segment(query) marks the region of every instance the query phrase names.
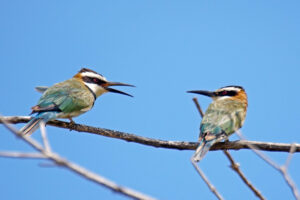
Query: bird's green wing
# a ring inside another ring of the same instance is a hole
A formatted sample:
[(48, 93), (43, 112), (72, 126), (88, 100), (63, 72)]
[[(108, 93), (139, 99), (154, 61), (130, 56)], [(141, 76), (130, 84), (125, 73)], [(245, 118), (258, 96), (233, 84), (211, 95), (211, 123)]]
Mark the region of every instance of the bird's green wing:
[(72, 81), (68, 80), (54, 85), (46, 90), (43, 95), (40, 99), (37, 105), (39, 109), (44, 111), (48, 109), (49, 107), (49, 110), (59, 110), (65, 113), (67, 113), (76, 112), (86, 108), (92, 105), (94, 100), (92, 95), (90, 91), (83, 85), (77, 81)]
[(228, 136), (235, 132), (237, 130), (242, 126), (243, 120), (242, 122), (243, 117), (241, 115), (243, 112), (244, 114), (243, 109), (241, 105), (240, 104), (236, 104), (232, 102), (226, 102), (222, 101), (224, 102), (212, 102), (206, 111), (200, 126), (200, 134), (207, 133), (212, 133), (216, 135), (224, 133)]

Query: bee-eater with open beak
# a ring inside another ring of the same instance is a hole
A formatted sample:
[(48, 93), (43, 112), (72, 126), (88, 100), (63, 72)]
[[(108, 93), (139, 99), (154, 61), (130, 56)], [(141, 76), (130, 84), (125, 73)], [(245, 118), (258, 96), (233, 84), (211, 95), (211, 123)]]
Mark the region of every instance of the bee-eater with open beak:
[(90, 110), (93, 106), (97, 97), (107, 92), (119, 93), (125, 95), (132, 96), (124, 92), (111, 88), (109, 86), (128, 86), (135, 87), (131, 85), (118, 82), (111, 82), (107, 81), (105, 77), (98, 73), (92, 70), (86, 68), (82, 68), (74, 77), (70, 79), (56, 84), (49, 88), (45, 87), (39, 87), (37, 90), (43, 92), (43, 94), (36, 106), (32, 106), (32, 113), (37, 113), (38, 114), (26, 124), (20, 131), (27, 135), (31, 135), (39, 126), (39, 125), (42, 120), (45, 124), (50, 120), (61, 118), (68, 118), (73, 123), (72, 118), (77, 116)]
[(209, 150), (211, 146), (215, 143), (227, 138), (236, 131), (241, 128), (245, 120), (248, 102), (247, 101), (247, 96), (245, 90), (240, 86), (227, 86), (219, 89), (215, 91), (205, 91), (201, 90), (187, 91), (190, 93), (194, 93), (203, 95), (211, 97), (213, 101), (209, 106), (206, 111), (203, 117), (200, 127), (199, 145), (196, 150), (192, 158), (192, 160), (196, 162), (200, 161)]

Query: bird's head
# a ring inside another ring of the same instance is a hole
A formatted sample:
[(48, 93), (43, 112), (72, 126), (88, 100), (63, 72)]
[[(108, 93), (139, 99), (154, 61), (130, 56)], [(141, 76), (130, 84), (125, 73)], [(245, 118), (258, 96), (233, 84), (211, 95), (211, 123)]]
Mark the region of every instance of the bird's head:
[(117, 93), (129, 96), (133, 97), (132, 96), (132, 95), (126, 93), (109, 87), (112, 86), (127, 86), (134, 87), (133, 85), (117, 82), (109, 82), (105, 77), (98, 73), (92, 70), (85, 68), (83, 68), (73, 77), (83, 82), (96, 96), (97, 97), (107, 92), (110, 92)]
[(219, 100), (228, 99), (240, 101), (246, 104), (247, 106), (247, 96), (245, 91), (243, 87), (239, 86), (237, 86), (231, 85), (233, 86), (228, 86), (220, 88), (215, 91), (196, 90), (190, 91), (186, 91), (189, 93), (194, 93), (203, 95), (211, 97), (214, 100)]

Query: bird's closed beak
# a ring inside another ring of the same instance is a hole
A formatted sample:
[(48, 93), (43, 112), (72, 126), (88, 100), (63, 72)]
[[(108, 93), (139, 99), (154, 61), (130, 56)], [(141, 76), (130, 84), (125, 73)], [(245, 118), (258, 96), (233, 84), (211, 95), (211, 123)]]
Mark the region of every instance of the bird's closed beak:
[(187, 91), (188, 93), (192, 93), (199, 94), (211, 97), (215, 97), (215, 92), (200, 90), (193, 90), (191, 91)]
[(117, 93), (125, 95), (132, 97), (133, 97), (133, 96), (124, 92), (108, 87), (111, 86), (123, 86), (136, 87), (133, 85), (128, 84), (117, 82), (108, 82), (103, 84), (102, 83), (102, 87), (103, 87), (108, 91), (113, 93)]

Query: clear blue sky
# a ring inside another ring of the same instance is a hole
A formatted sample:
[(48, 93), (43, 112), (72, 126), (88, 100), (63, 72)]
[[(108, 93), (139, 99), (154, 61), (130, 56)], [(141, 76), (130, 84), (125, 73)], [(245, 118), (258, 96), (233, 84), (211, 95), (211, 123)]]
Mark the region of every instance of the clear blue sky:
[[(136, 97), (132, 98), (116, 94), (106, 94), (99, 98), (91, 111), (74, 119), (78, 123), (127, 132), (158, 139), (184, 141), (197, 141), (200, 119), (192, 100), (195, 95), (187, 94), (186, 90), (197, 89), (215, 90), (220, 87), (233, 84), (242, 85), (248, 93), (249, 105), (246, 121), (242, 131), (249, 140), (292, 143), (300, 141), (298, 125), (299, 121), (300, 76), (300, 1), (284, 1), (120, 1), (12, 1), (2, 0), (0, 4), (0, 55), (1, 77), (0, 82), (1, 96), (0, 113), (4, 115), (29, 115), (31, 106), (37, 104), (40, 94), (33, 90), (36, 85), (50, 85), (71, 78), (81, 67), (88, 67), (106, 76), (108, 80), (125, 82), (136, 85), (136, 88), (120, 88)], [(193, 152), (161, 149), (85, 133), (71, 132), (52, 127), (47, 127), (52, 148), (64, 157), (77, 163), (116, 182), (161, 199), (211, 199), (215, 198), (194, 170), (189, 160)], [(127, 199), (81, 178), (61, 168), (39, 166), (47, 161), (8, 159), (0, 158), (0, 179), (1, 197), (8, 200), (25, 199)], [(249, 150), (231, 152), (251, 182), (269, 199), (293, 199), (291, 192), (279, 174)], [(200, 166), (226, 199), (254, 199), (254, 196), (229, 167), (229, 162), (221, 151), (208, 153)], [(32, 151), (29, 147), (0, 126), (0, 150)], [(300, 186), (300, 155), (296, 154), (289, 169), (296, 183)], [(287, 153), (268, 153), (276, 161), (284, 163)], [(199, 96), (199, 101), (205, 109), (210, 102), (210, 98)], [(31, 137), (41, 140), (38, 132)], [(236, 140), (238, 136), (232, 136), (230, 140)]]

